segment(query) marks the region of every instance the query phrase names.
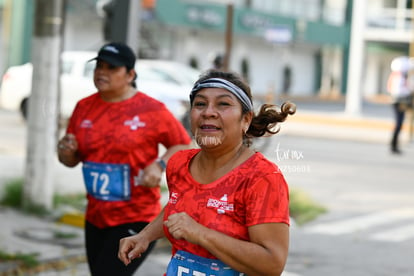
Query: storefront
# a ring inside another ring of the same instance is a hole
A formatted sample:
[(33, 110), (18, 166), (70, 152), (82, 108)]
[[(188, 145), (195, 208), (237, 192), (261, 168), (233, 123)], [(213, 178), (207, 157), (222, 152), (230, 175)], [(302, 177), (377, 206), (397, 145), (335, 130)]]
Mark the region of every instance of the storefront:
[[(320, 21), (309, 21), (288, 17), (278, 16), (236, 6), (233, 10), (232, 31), (232, 43), (229, 68), (245, 76), (249, 81), (255, 93), (279, 95), (285, 93), (298, 96), (311, 95), (319, 91), (323, 82), (322, 71), (337, 72), (331, 79), (341, 80), (342, 75), (342, 61), (349, 39), (349, 26), (329, 25)], [(190, 64), (195, 64), (201, 69), (211, 68), (214, 56), (225, 53), (226, 45), (227, 12), (228, 7), (224, 5), (172, 0), (158, 0), (155, 12), (156, 38), (159, 44), (161, 57), (172, 58)], [(340, 91), (340, 83), (334, 83)], [(323, 68), (328, 66), (333, 68)]]

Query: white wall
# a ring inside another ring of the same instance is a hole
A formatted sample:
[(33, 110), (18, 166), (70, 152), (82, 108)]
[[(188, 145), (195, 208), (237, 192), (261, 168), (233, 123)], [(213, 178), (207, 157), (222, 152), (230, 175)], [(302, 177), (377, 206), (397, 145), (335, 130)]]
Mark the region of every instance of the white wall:
[(387, 90), (386, 87), (388, 76), (391, 71), (390, 66), (392, 59), (398, 56), (403, 55), (403, 53), (393, 52), (391, 51), (387, 52), (368, 52), (367, 55), (365, 66), (363, 69), (364, 75), (362, 78), (362, 95), (365, 97), (369, 97), (380, 94), (387, 94)]
[(304, 49), (297, 49), (292, 56), (292, 86), (290, 90), (292, 91), (291, 95), (300, 96), (309, 95), (313, 95), (315, 92), (315, 76), (316, 72), (314, 71), (316, 66), (315, 63), (315, 51), (310, 48)]
[[(273, 45), (260, 37), (240, 36), (233, 37), (230, 69), (241, 74), (241, 65), (243, 58), (249, 62), (249, 82), (253, 93), (262, 95), (270, 92), (280, 94), (282, 90), (283, 80), (283, 69), (285, 65), (290, 65), (292, 72), (292, 81), (289, 94), (293, 96), (313, 95), (315, 78), (314, 49), (307, 47)], [(204, 70), (211, 68), (214, 55), (218, 53), (224, 54), (225, 48), (225, 35), (216, 32), (167, 27), (163, 29), (157, 29), (160, 33), (154, 36), (161, 48), (161, 58), (172, 59), (188, 64), (192, 57), (198, 59), (199, 69)], [(104, 42), (102, 30), (102, 19), (96, 14), (85, 15), (73, 12), (67, 15), (67, 24), (65, 30), (64, 50), (90, 50), (97, 51)]]
[[(314, 49), (307, 47), (275, 46), (259, 38), (241, 36), (233, 38), (230, 66), (230, 70), (241, 73), (241, 64), (243, 59), (247, 59), (249, 64), (249, 82), (253, 93), (262, 95), (270, 91), (277, 94), (281, 94), (283, 78), (283, 69), (285, 65), (290, 65), (292, 72), (292, 82), (290, 91), (290, 95), (297, 96), (310, 95), (314, 95), (315, 78)], [(174, 42), (173, 52), (172, 56), (177, 60), (187, 64), (191, 57), (198, 59), (199, 69), (204, 70), (211, 68), (211, 60), (215, 53), (225, 53), (224, 37), (216, 33), (210, 32), (196, 32), (181, 29), (180, 31), (175, 31), (175, 36), (171, 38)]]

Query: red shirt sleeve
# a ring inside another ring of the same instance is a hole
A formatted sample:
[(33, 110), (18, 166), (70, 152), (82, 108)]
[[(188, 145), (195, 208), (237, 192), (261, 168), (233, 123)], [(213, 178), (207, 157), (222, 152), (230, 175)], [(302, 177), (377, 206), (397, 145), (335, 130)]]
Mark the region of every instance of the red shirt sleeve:
[[(288, 186), (283, 176), (279, 171), (275, 171), (274, 173), (268, 174), (254, 182), (250, 187), (245, 199), (246, 205), (246, 226), (250, 226), (263, 223), (278, 222), (289, 224), (289, 199)], [(259, 201), (262, 204), (258, 204)]]

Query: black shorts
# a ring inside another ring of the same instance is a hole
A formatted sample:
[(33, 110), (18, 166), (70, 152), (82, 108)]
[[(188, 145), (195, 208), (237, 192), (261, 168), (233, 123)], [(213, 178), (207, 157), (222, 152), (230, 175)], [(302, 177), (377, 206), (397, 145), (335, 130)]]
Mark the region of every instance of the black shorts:
[(135, 259), (126, 267), (118, 258), (118, 251), (120, 239), (130, 236), (141, 231), (148, 223), (141, 222), (125, 224), (113, 227), (103, 228), (99, 228), (86, 221), (85, 224), (85, 241), (87, 258), (90, 271), (92, 276), (113, 275), (121, 276), (132, 275), (142, 263), (155, 245), (155, 241), (151, 243), (147, 251), (139, 258)]

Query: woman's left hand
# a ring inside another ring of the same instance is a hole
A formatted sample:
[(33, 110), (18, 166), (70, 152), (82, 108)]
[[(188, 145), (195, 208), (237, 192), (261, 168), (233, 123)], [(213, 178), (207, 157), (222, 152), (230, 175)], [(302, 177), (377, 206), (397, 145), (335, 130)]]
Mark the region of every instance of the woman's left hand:
[(189, 242), (194, 244), (198, 244), (198, 238), (202, 236), (200, 232), (203, 231), (204, 226), (198, 223), (185, 212), (180, 212), (182, 213), (177, 213), (170, 215), (166, 221), (164, 221), (164, 225), (168, 228), (170, 234), (176, 239), (184, 239)]
[(147, 166), (143, 171), (143, 176), (140, 185), (147, 187), (152, 188), (160, 186), (160, 183), (162, 174), (162, 170), (159, 165), (155, 162)]

